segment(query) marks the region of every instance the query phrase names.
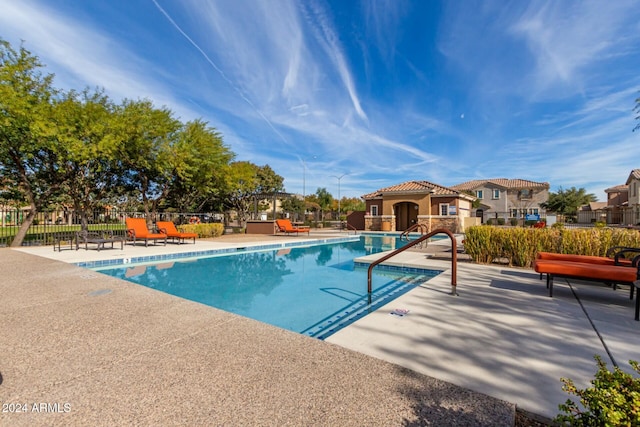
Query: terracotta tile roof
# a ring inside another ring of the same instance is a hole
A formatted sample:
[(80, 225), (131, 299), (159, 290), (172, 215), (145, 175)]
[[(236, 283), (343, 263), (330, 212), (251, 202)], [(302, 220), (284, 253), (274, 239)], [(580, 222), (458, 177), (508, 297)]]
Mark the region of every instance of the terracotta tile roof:
[(547, 189), (551, 186), (546, 182), (538, 182), (520, 179), (494, 178), (495, 179), (474, 180), (465, 182), (451, 187), (453, 189), (460, 191), (471, 191), (479, 188), (484, 187), (488, 184), (492, 184), (507, 189), (524, 189), (543, 188)]
[(434, 195), (456, 195), (460, 194), (460, 191), (429, 182), (429, 181), (422, 180), (420, 181), (408, 181), (403, 183), (380, 189), (374, 192), (361, 196), (364, 200), (371, 199), (380, 198), (385, 194), (412, 193), (430, 193)]
[(589, 205), (591, 211), (601, 210), (606, 208), (607, 207), (607, 203), (605, 202), (590, 202)]
[(640, 169), (633, 169), (630, 174), (626, 182), (626, 184), (629, 184), (632, 179), (636, 179), (640, 180)]
[(606, 192), (604, 193), (623, 192), (628, 191), (629, 187), (629, 186), (625, 184), (621, 184), (616, 186), (610, 187), (604, 190)]

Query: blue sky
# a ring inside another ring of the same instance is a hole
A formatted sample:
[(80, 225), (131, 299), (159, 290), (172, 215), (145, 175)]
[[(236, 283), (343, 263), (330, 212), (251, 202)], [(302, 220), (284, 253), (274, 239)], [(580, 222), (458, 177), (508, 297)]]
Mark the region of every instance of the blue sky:
[(527, 1), (277, 0), (41, 0), (0, 0), (0, 37), (19, 47), (20, 41), (56, 75), (55, 85), (62, 88), (103, 87), (113, 100), (149, 98), (158, 106), (167, 106), (183, 121), (202, 118), (218, 130), (239, 159), (268, 165), (285, 178), (286, 191), (310, 194), (323, 186), (337, 198), (339, 175), (341, 196), (357, 196), (408, 180), (427, 180), (447, 186), (482, 178), (516, 178), (550, 182), (552, 192), (561, 187), (583, 187), (605, 201), (604, 188), (624, 183), (632, 169), (640, 167), (640, 132), (631, 132), (637, 123), (632, 112), (640, 89), (640, 9), (636, 1)]

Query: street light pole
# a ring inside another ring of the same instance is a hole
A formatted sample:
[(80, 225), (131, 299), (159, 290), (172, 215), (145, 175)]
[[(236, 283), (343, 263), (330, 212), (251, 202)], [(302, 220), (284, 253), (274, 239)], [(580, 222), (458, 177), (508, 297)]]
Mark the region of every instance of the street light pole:
[[(303, 216), (303, 220), (307, 221), (306, 220), (306, 162), (305, 158), (301, 158), (303, 165)], [(312, 159), (316, 158), (315, 154), (313, 157), (312, 155)]]
[(342, 229), (341, 225), (341, 221), (340, 216), (341, 211), (340, 206), (341, 208), (340, 202), (341, 204), (340, 186), (340, 182), (342, 178), (346, 175), (348, 175), (345, 173), (339, 176), (332, 175), (332, 177), (333, 177), (337, 178), (338, 182), (338, 218), (340, 226), (340, 230)]

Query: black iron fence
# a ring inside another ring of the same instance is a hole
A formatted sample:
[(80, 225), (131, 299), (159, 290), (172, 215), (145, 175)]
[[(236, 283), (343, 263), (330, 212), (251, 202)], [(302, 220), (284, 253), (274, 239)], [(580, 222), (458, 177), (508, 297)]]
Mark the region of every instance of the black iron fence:
[[(130, 217), (147, 217), (143, 212), (125, 212), (120, 210), (110, 209), (90, 212), (84, 215), (71, 210), (62, 210), (43, 212), (38, 213), (28, 230), (22, 244), (24, 246), (53, 245), (55, 236), (66, 235), (73, 235), (76, 231), (80, 231), (84, 222), (90, 231), (111, 230), (118, 235), (125, 235), (125, 218)], [(28, 209), (14, 209), (0, 208), (0, 247), (10, 246), (28, 214)], [(153, 223), (157, 221), (172, 221), (177, 225), (189, 223), (206, 223), (223, 222), (224, 215), (220, 213), (193, 213), (160, 212), (151, 213), (147, 219)]]

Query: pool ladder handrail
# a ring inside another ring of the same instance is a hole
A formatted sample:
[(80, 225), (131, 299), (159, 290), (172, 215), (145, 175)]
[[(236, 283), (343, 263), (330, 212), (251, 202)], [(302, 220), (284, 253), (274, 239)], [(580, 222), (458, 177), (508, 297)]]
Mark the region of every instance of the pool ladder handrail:
[(423, 235), (427, 232), (428, 232), (428, 229), (426, 225), (421, 223), (416, 223), (407, 229), (403, 231), (403, 232), (400, 236), (400, 241), (405, 240), (409, 241), (409, 233), (418, 230), (416, 229), (420, 229), (420, 234)]
[(357, 229), (356, 227), (352, 225), (347, 222), (344, 222), (345, 227), (346, 225), (347, 231), (350, 229), (351, 229), (354, 231), (354, 235), (357, 235)]
[(452, 251), (451, 286), (451, 293), (449, 294), (456, 296), (457, 295), (457, 240), (453, 233), (447, 229), (436, 229), (429, 233), (384, 256), (372, 262), (368, 268), (368, 277), (367, 277), (369, 304), (371, 304), (372, 286), (372, 272), (374, 267), (402, 252), (434, 236), (434, 235), (443, 233), (446, 234), (450, 237), (452, 244)]

